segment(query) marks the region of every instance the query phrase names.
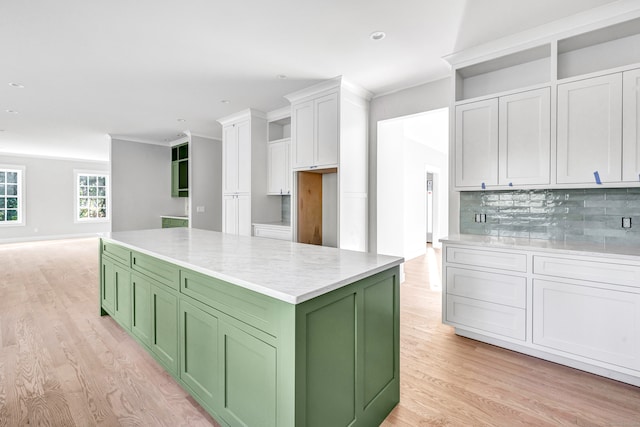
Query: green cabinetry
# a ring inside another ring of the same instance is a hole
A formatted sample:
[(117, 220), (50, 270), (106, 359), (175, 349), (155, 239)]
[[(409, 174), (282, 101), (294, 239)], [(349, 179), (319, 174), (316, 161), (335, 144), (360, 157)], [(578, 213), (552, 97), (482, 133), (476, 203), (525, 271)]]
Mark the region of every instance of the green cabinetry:
[(151, 284), (150, 290), (151, 300), (151, 341), (150, 346), (151, 350), (169, 372), (175, 375), (178, 369), (178, 298), (175, 292), (171, 292), (162, 285)]
[[(101, 245), (101, 313), (112, 315), (223, 426), (362, 426), (379, 425), (399, 400), (399, 296), (398, 267), (394, 267), (299, 304), (291, 304), (112, 243), (106, 242)], [(119, 294), (128, 294), (128, 300), (119, 298)], [(128, 267), (121, 261), (129, 259)]]
[(188, 143), (183, 144), (172, 147), (172, 156), (171, 193), (172, 197), (189, 197), (188, 163)]
[(163, 217), (162, 217), (162, 228), (188, 227), (189, 225), (189, 220), (186, 218)]
[(132, 296), (132, 318), (131, 331), (145, 346), (150, 346), (151, 340), (151, 281), (143, 276), (132, 272), (131, 278)]
[(101, 264), (101, 273), (103, 277), (101, 287), (101, 300), (102, 308), (111, 315), (126, 329), (130, 329), (131, 325), (131, 290), (130, 273), (128, 268), (123, 266), (116, 261), (104, 255)]

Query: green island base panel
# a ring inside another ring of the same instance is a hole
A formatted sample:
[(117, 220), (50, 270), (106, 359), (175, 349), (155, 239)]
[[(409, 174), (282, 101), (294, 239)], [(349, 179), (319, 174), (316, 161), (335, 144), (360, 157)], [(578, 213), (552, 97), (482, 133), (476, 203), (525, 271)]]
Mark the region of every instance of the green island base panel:
[(186, 390), (223, 426), (323, 426), (378, 426), (399, 401), (399, 266), (393, 267), (298, 304), (289, 303), (145, 254), (101, 238), (100, 247), (100, 315), (109, 315), (158, 361), (175, 380)]

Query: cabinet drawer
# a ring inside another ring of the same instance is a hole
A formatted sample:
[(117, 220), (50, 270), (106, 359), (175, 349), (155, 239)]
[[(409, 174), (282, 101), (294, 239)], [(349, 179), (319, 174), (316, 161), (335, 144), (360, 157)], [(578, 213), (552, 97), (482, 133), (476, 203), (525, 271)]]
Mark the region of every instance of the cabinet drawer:
[(254, 327), (275, 336), (277, 328), (278, 315), (277, 310), (278, 303), (270, 297), (262, 296), (236, 285), (232, 285), (221, 280), (188, 270), (180, 270), (180, 292)]
[(175, 266), (146, 255), (135, 252), (132, 253), (131, 264), (133, 269), (151, 278), (176, 290), (179, 290), (179, 269)]
[(517, 308), (472, 299), (453, 295), (447, 295), (447, 321), (457, 325), (461, 325), (524, 341), (526, 338), (526, 332), (525, 328), (526, 322), (525, 310)]
[(292, 237), (291, 228), (279, 227), (280, 228), (254, 226), (254, 236), (275, 239), (291, 241)]
[(533, 343), (572, 354), (640, 371), (640, 294), (616, 291), (590, 286), (582, 286), (566, 283), (534, 279), (533, 284), (533, 303), (536, 308), (533, 319)]
[(483, 267), (522, 272), (527, 272), (527, 262), (526, 255), (522, 253), (490, 251), (479, 249), (470, 249), (454, 247), (447, 247), (446, 252), (446, 261), (450, 263), (455, 263)]
[(448, 294), (471, 298), (520, 308), (526, 308), (526, 278), (524, 277), (478, 271), (451, 267), (447, 267), (446, 278), (446, 290)]
[(533, 261), (533, 272), (535, 274), (595, 282), (601, 282), (621, 285), (626, 286), (640, 287), (640, 266), (607, 262), (601, 262), (593, 260), (580, 260), (556, 257), (534, 256)]
[(131, 252), (127, 249), (121, 246), (112, 243), (102, 242), (102, 253), (107, 255), (113, 259), (122, 263), (126, 265), (126, 266), (130, 266), (131, 262)]

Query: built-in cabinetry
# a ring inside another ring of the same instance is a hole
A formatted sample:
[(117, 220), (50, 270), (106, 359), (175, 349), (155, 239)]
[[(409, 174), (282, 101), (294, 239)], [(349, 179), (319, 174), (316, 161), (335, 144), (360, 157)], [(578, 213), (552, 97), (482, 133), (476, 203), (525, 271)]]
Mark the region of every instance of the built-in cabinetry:
[(189, 192), (188, 171), (189, 167), (188, 156), (188, 143), (183, 143), (179, 145), (173, 146), (171, 150), (172, 160), (171, 187), (171, 197), (189, 197)]
[(640, 257), (636, 256), (561, 250), (555, 250), (552, 243), (542, 251), (528, 244), (525, 239), (520, 247), (511, 240), (502, 246), (499, 239), (471, 236), (445, 242), (443, 256), (443, 322), (455, 327), (459, 334), (640, 386)]
[(268, 138), (267, 155), (268, 183), (267, 194), (272, 195), (291, 195), (291, 189), (291, 116), (290, 107), (267, 114), (268, 126)]
[(255, 110), (249, 109), (218, 120), (223, 126), (222, 173), (223, 197), (223, 232), (244, 235), (251, 235), (251, 224), (253, 220), (275, 221), (280, 219), (280, 202), (267, 196), (267, 122), (264, 114)]
[(640, 154), (638, 132), (638, 84), (640, 72), (640, 51), (636, 48), (640, 40), (640, 13), (636, 12), (607, 21), (607, 26), (589, 25), (589, 31), (574, 30), (539, 40), (537, 47), (530, 42), (500, 50), (500, 54), (457, 53), (448, 58), (453, 67), (454, 94), (452, 120), (454, 183), (456, 190), (523, 188), (617, 186), (640, 186)]
[(165, 216), (161, 216), (161, 224), (162, 228), (189, 227), (189, 220), (187, 217)]
[(279, 223), (262, 224), (258, 223), (253, 223), (253, 235), (257, 237), (262, 237), (283, 240), (291, 241), (292, 239), (291, 226), (287, 224)]
[[(367, 161), (368, 157), (367, 142), (368, 111), (371, 94), (347, 82), (341, 76), (286, 96), (291, 103), (291, 167), (295, 171), (293, 180), (292, 221), (294, 240), (362, 251), (367, 250), (367, 224), (368, 210), (367, 191), (368, 182)], [(305, 215), (300, 210), (305, 204), (304, 197), (309, 197), (320, 201), (313, 216)], [(315, 173), (322, 175), (316, 179), (303, 174)], [(300, 185), (305, 185), (305, 192), (300, 190)], [(305, 236), (316, 236), (312, 240)]]
[(542, 88), (520, 93), (463, 104), (456, 106), (456, 138), (455, 142), (456, 154), (456, 186), (467, 187), (507, 186), (550, 183), (550, 161), (551, 143), (550, 120), (550, 88)]

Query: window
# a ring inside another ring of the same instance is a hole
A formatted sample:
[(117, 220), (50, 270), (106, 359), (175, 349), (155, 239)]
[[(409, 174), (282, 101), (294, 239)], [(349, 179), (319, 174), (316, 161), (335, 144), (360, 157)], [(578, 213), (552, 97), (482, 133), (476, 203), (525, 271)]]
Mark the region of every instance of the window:
[(24, 225), (24, 214), (23, 179), (24, 167), (6, 166), (0, 165), (0, 226), (9, 225)]
[(110, 209), (109, 188), (109, 176), (103, 172), (86, 172), (76, 171), (76, 222), (95, 222), (108, 221), (110, 216), (109, 213)]

